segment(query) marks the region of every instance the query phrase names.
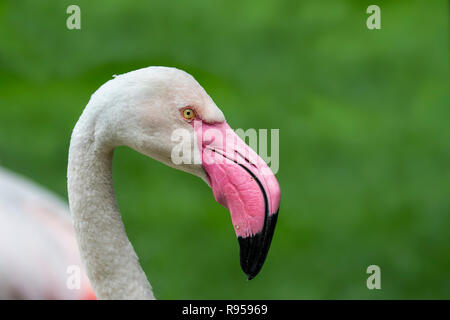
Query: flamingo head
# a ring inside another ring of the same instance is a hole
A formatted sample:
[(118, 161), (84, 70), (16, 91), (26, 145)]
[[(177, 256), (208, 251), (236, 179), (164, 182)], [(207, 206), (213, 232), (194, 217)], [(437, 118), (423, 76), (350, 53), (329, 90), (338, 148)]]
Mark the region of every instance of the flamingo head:
[[(92, 106), (89, 112), (96, 112), (102, 115), (97, 117), (96, 134), (103, 145), (126, 145), (169, 166), (191, 173), (203, 179), (212, 189), (215, 199), (230, 211), (232, 223), (240, 245), (240, 263), (249, 280), (256, 276), (262, 267), (270, 246), (278, 214), (280, 199), (280, 188), (274, 175), (266, 163), (233, 132), (227, 123), (223, 114), (206, 92), (194, 78), (185, 72), (175, 68), (159, 67), (149, 67), (117, 76), (103, 85), (91, 98)], [(110, 135), (101, 134), (106, 130)]]

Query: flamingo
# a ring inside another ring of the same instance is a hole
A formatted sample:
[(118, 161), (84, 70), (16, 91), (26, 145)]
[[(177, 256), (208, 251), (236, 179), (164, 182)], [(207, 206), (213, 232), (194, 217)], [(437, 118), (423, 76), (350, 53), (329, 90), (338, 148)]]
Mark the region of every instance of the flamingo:
[[(88, 276), (97, 298), (102, 299), (155, 299), (152, 288), (139, 263), (138, 258), (126, 234), (114, 192), (112, 174), (112, 165), (114, 149), (119, 146), (127, 146), (147, 156), (174, 168), (188, 172), (201, 178), (211, 187), (216, 201), (229, 209), (234, 230), (240, 246), (240, 265), (250, 280), (258, 274), (265, 260), (272, 238), (278, 214), (280, 199), (280, 187), (274, 175), (265, 162), (236, 135), (228, 125), (222, 112), (196, 80), (189, 74), (179, 69), (166, 67), (148, 67), (116, 76), (104, 84), (93, 94), (74, 128), (70, 144), (68, 166), (68, 186), (69, 204), (79, 248)], [(174, 162), (174, 151), (180, 148), (188, 153), (192, 150), (191, 161)], [(186, 133), (180, 141), (173, 138), (176, 131)]]
[[(72, 225), (67, 206), (56, 196), (24, 178), (0, 167), (0, 299), (96, 299), (86, 275), (83, 271)], [(71, 277), (79, 277), (79, 279), (71, 279)]]

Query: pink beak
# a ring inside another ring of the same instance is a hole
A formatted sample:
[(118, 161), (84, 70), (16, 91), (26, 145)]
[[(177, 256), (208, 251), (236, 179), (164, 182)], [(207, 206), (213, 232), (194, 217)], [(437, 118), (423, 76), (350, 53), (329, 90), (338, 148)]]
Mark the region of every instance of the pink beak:
[(250, 279), (254, 278), (262, 268), (270, 246), (276, 224), (280, 201), (280, 187), (273, 173), (264, 161), (236, 135), (226, 122), (213, 124), (208, 124), (196, 121), (194, 126), (202, 156), (202, 164), (207, 174), (216, 200), (230, 211), (233, 226), (240, 245), (240, 260), (242, 269)]

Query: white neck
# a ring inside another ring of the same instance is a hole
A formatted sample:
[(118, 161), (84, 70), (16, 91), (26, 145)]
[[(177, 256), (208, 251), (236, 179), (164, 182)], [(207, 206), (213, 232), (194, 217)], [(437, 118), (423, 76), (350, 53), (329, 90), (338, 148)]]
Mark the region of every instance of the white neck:
[(95, 133), (95, 122), (84, 114), (75, 128), (72, 137), (69, 154), (68, 175), (68, 188), (70, 208), (81, 256), (93, 288), (98, 299), (154, 299), (151, 287), (139, 263), (138, 258), (126, 234), (117, 203), (113, 188), (112, 170), (113, 146), (109, 146)]

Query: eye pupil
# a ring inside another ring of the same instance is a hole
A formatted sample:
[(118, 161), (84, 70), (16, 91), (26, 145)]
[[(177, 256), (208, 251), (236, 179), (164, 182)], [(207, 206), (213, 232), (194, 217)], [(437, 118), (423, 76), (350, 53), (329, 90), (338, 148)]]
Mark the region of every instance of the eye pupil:
[(183, 115), (185, 119), (190, 120), (194, 117), (194, 111), (191, 109), (186, 109), (183, 111)]

